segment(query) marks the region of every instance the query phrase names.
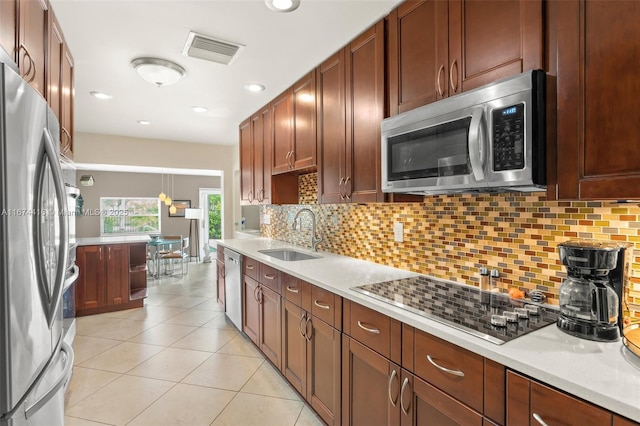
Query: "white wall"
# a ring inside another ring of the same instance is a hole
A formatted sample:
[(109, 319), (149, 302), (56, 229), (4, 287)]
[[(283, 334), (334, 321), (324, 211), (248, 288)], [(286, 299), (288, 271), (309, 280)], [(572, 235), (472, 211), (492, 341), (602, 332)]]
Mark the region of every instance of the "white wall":
[(239, 170), (239, 155), (237, 146), (190, 143), (186, 142), (137, 138), (109, 135), (84, 133), (76, 132), (74, 136), (74, 161), (80, 163), (86, 163), (141, 166), (214, 170), (221, 170), (223, 174), (223, 189), (224, 213), (223, 234), (224, 238), (233, 238), (233, 222), (238, 220), (240, 213), (239, 186), (234, 185), (234, 171)]

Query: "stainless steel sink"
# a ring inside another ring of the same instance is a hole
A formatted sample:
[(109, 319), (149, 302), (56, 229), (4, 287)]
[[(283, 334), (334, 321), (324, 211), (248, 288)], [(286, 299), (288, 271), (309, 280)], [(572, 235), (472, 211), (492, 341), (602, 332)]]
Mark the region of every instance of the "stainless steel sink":
[(317, 259), (321, 256), (315, 256), (294, 250), (288, 249), (270, 249), (268, 250), (259, 250), (259, 252), (272, 257), (285, 261), (295, 261)]

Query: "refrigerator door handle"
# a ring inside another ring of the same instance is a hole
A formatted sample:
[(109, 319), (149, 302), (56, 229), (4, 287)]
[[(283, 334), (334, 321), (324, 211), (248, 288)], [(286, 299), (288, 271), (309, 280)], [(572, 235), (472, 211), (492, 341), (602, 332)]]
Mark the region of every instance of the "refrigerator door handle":
[[(61, 168), (56, 148), (49, 130), (44, 127), (44, 150), (45, 156), (49, 163), (57, 200), (60, 211), (53, 213), (57, 215), (59, 220), (60, 232), (60, 245), (58, 250), (57, 269), (55, 277), (55, 282), (50, 296), (50, 300), (46, 300), (46, 295), (43, 299), (47, 320), (50, 328), (52, 326), (57, 309), (62, 299), (63, 289), (68, 261), (69, 249), (68, 221), (66, 215), (66, 192)], [(35, 249), (38, 261), (39, 278), (43, 287), (47, 285), (47, 279), (43, 263), (46, 262), (44, 253), (38, 251), (43, 249), (44, 246), (40, 229), (41, 225), (36, 215)], [(40, 198), (38, 194), (36, 199), (38, 204)], [(37, 190), (42, 192), (42, 187)]]
[(78, 266), (74, 264), (69, 270), (73, 270), (73, 274), (70, 277), (66, 278), (64, 284), (63, 288), (63, 292), (67, 290), (70, 286), (76, 282), (79, 276), (79, 268)]
[(73, 349), (65, 342), (62, 340), (60, 350), (66, 354), (66, 363), (63, 372), (54, 385), (38, 400), (25, 410), (25, 417), (28, 419), (46, 404), (66, 383), (70, 377), (74, 362), (74, 354)]

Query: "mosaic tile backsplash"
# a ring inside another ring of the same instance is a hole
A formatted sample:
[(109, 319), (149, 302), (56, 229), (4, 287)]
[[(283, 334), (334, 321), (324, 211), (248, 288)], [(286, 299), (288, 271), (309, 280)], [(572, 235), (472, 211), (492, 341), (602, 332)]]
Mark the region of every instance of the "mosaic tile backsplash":
[[(272, 205), (262, 207), (263, 211), (271, 216), (271, 225), (262, 225), (262, 234), (267, 237), (310, 248), (311, 220), (308, 214), (302, 217), (302, 226), (294, 231), (291, 226), (294, 216), (301, 207), (307, 207), (314, 211), (318, 220), (318, 234), (324, 238), (317, 249), (467, 284), (479, 285), (478, 269), (483, 266), (501, 271), (497, 285), (505, 290), (513, 286), (523, 290), (538, 289), (544, 291), (552, 303), (557, 303), (558, 289), (566, 274), (558, 258), (557, 244), (570, 239), (581, 238), (622, 241), (635, 244), (632, 260), (630, 303), (640, 304), (640, 206), (636, 204), (620, 204), (605, 202), (567, 202), (547, 201), (544, 193), (524, 194), (510, 193), (504, 194), (427, 196), (422, 203), (385, 203), (317, 205), (316, 174), (300, 176), (300, 205)], [(404, 243), (393, 242), (393, 222), (402, 222), (404, 226)]]

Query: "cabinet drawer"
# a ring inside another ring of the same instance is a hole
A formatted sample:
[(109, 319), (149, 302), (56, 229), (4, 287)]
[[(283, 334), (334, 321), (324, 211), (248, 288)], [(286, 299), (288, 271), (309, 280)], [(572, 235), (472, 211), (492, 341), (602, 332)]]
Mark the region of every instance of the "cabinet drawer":
[[(391, 321), (389, 317), (383, 314), (370, 309), (353, 302), (349, 302), (348, 307), (349, 311), (348, 318), (349, 324), (344, 324), (347, 328), (346, 332), (353, 338), (387, 358), (390, 358), (391, 338)], [(347, 319), (345, 314), (345, 323)]]
[(307, 291), (306, 287), (307, 285), (305, 282), (297, 278), (284, 273), (281, 273), (281, 280), (282, 294), (285, 298), (287, 300), (293, 303), (299, 307), (302, 307), (302, 297), (303, 293)]
[(259, 262), (251, 258), (245, 256), (243, 259), (243, 273), (253, 279), (259, 282)]
[(415, 342), (415, 374), (452, 396), (463, 402), (478, 412), (483, 412), (483, 393), (479, 390), (483, 389), (483, 371), (484, 361), (482, 357), (416, 329)]
[(311, 293), (311, 314), (337, 329), (341, 331), (341, 323), (342, 301), (341, 297), (321, 288), (316, 286), (312, 286)]
[(265, 286), (269, 288), (280, 295), (281, 294), (280, 283), (282, 274), (279, 270), (272, 267), (264, 264), (260, 264), (260, 273), (258, 281)]
[(224, 247), (219, 245), (217, 247), (217, 260), (224, 262)]

